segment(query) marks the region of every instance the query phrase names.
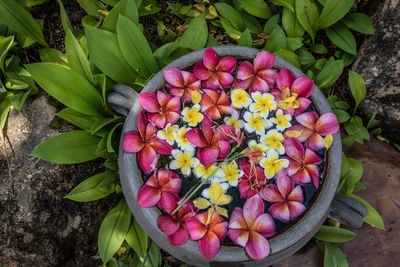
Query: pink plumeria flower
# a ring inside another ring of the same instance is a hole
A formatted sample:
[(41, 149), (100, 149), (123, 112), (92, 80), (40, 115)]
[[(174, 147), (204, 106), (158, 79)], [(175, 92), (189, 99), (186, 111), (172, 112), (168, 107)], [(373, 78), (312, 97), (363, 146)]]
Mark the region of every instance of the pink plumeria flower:
[(152, 207), (158, 204), (159, 208), (168, 212), (170, 212), (175, 208), (178, 197), (179, 192), (181, 188), (182, 181), (179, 177), (179, 175), (171, 171), (164, 169), (160, 169), (152, 175), (140, 189), (137, 196), (137, 204), (142, 207), (146, 207), (147, 208)]
[(305, 146), (315, 151), (319, 150), (324, 148), (323, 137), (338, 132), (339, 128), (340, 127), (336, 116), (332, 113), (328, 113), (322, 114), (319, 118), (317, 112), (311, 111), (296, 116), (296, 120), (302, 125), (295, 125), (287, 129), (289, 131), (300, 131), (301, 135), (297, 139), (301, 142), (305, 142)]
[(221, 114), (232, 114), (235, 110), (231, 105), (230, 101), (225, 92), (223, 91), (220, 93), (213, 90), (207, 89), (203, 89), (204, 93), (201, 102), (201, 111), (206, 115), (212, 119), (214, 120), (221, 119)]
[(238, 188), (240, 192), (240, 198), (245, 199), (249, 198), (259, 193), (259, 190), (264, 186), (266, 179), (263, 169), (260, 167), (250, 163), (249, 161), (242, 159), (239, 162), (239, 167), (244, 173), (240, 180), (238, 184)]
[(218, 252), (220, 247), (220, 243), (225, 239), (228, 225), (228, 222), (224, 221), (223, 217), (214, 211), (209, 219), (209, 213), (207, 212), (199, 214), (193, 217), (189, 218), (185, 221), (190, 237), (194, 240), (198, 240), (199, 251), (201, 252), (203, 256), (209, 259), (213, 258)]
[(167, 87), (170, 93), (175, 96), (181, 96), (184, 102), (191, 100), (191, 96), (192, 92), (201, 88), (201, 80), (196, 79), (196, 78), (192, 73), (174, 68), (169, 68), (168, 70), (164, 70), (163, 73), (166, 80), (169, 84)]
[(138, 153), (138, 162), (140, 167), (144, 172), (148, 174), (155, 169), (158, 159), (158, 154), (165, 155), (170, 155), (172, 151), (172, 147), (165, 141), (157, 138), (157, 130), (155, 126), (148, 122), (144, 111), (140, 111), (137, 122), (139, 133), (136, 131), (130, 131), (125, 134), (123, 142), (122, 147), (125, 152), (132, 153)]
[(284, 145), (286, 153), (288, 157), (289, 163), (287, 170), (288, 175), (297, 183), (302, 185), (308, 183), (312, 181), (315, 187), (318, 188), (319, 186), (319, 170), (318, 165), (323, 162), (316, 154), (315, 152), (308, 148), (304, 149), (304, 148), (300, 141), (294, 138), (286, 138), (284, 141)]
[(234, 85), (234, 88), (242, 88), (247, 89), (248, 87), (250, 93), (258, 91), (263, 92), (269, 92), (270, 88), (274, 88), (277, 71), (271, 68), (275, 65), (275, 56), (267, 51), (260, 51), (256, 56), (254, 60), (254, 67), (249, 61), (244, 61), (241, 63), (239, 65), (237, 73), (237, 80)]
[(307, 109), (311, 103), (311, 100), (307, 98), (313, 93), (314, 89), (314, 84), (313, 80), (305, 76), (302, 76), (295, 79), (295, 77), (292, 72), (285, 68), (282, 68), (276, 77), (276, 82), (278, 89), (271, 90), (271, 94), (273, 94), (278, 105), (284, 112), (286, 114), (295, 115), (299, 115)]
[(292, 220), (296, 218), (303, 213), (306, 208), (303, 202), (303, 195), (302, 190), (300, 185), (295, 186), (295, 184), (286, 174), (285, 170), (281, 170), (276, 177), (276, 184), (269, 184), (264, 188), (260, 192), (260, 196), (265, 200), (269, 202), (277, 202), (271, 206), (268, 211), (272, 216), (274, 218), (286, 222)]
[(243, 209), (236, 206), (230, 217), (228, 236), (232, 241), (243, 247), (245, 247), (246, 251), (251, 258), (256, 260), (260, 260), (268, 256), (270, 252), (270, 248), (269, 243), (266, 237), (272, 237), (276, 232), (276, 228), (272, 218), (268, 213), (264, 213), (264, 203), (259, 195), (255, 195), (245, 201)]
[(234, 57), (225, 57), (220, 60), (218, 55), (212, 48), (208, 47), (205, 51), (203, 57), (203, 62), (200, 62), (194, 65), (193, 70), (194, 76), (203, 81), (201, 87), (211, 89), (225, 89), (230, 87), (234, 80), (233, 76), (231, 74), (236, 67), (237, 61)]
[[(176, 246), (179, 245), (183, 245), (187, 242), (189, 238), (189, 234), (186, 227), (185, 220), (196, 215), (198, 210), (194, 205), (192, 201), (189, 201), (183, 205), (174, 215), (166, 214), (158, 216), (157, 224), (160, 230), (166, 234), (168, 239), (171, 244)], [(175, 203), (174, 209), (182, 202), (182, 198), (181, 200)]]
[(156, 94), (153, 92), (144, 92), (139, 95), (139, 101), (144, 110), (148, 111), (148, 118), (153, 124), (162, 129), (169, 123), (173, 124), (175, 122), (180, 118), (180, 97), (178, 96), (173, 97), (158, 90)]

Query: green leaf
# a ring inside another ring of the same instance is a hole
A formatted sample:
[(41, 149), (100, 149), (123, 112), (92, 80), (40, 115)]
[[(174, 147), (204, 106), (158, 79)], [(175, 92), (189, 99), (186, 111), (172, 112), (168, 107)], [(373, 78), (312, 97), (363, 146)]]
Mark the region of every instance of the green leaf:
[(99, 14), (98, 10), (100, 9), (105, 10), (106, 7), (100, 1), (94, 0), (77, 0), (77, 1), (80, 5), (86, 12), (87, 13), (92, 16), (99, 16)]
[(319, 29), (323, 29), (329, 27), (338, 21), (346, 15), (352, 6), (354, 2), (354, 0), (327, 0), (321, 13), (319, 20)]
[(335, 114), (337, 118), (339, 123), (343, 123), (349, 120), (350, 119), (350, 115), (345, 111), (340, 109), (333, 109), (333, 113)]
[(287, 44), (287, 39), (284, 32), (283, 31), (280, 27), (276, 27), (267, 40), (265, 45), (264, 50), (271, 52), (277, 51), (277, 50), (286, 48)]
[(279, 14), (272, 16), (266, 23), (264, 27), (263, 32), (264, 34), (269, 35), (274, 31), (277, 26), (277, 25), (279, 18)]
[(125, 239), (130, 247), (132, 247), (136, 253), (140, 258), (144, 258), (148, 244), (148, 237), (144, 231), (139, 225), (135, 219), (133, 219), (130, 226), (127, 234), (126, 235)]
[(254, 0), (250, 1), (244, 0), (239, 0), (239, 2), (244, 10), (250, 14), (257, 17), (265, 19), (271, 18), (272, 14), (267, 4), (264, 0)]
[(233, 39), (237, 40), (240, 39), (241, 33), (241, 32), (234, 28), (230, 22), (226, 19), (222, 17), (221, 16), (220, 21), (227, 35)]
[(326, 54), (328, 51), (326, 47), (324, 45), (320, 44), (314, 44), (312, 48), (312, 50), (314, 53), (321, 54)]
[(74, 110), (70, 108), (66, 108), (55, 114), (58, 116), (69, 122), (82, 129), (89, 131), (91, 127), (91, 126), (97, 119), (97, 117), (87, 115)]
[(341, 75), (343, 71), (344, 66), (343, 65), (343, 61), (341, 60), (336, 60), (331, 63), (326, 64), (319, 74), (317, 76), (317, 83), (320, 88), (325, 88), (333, 84)]
[(359, 131), (358, 131), (352, 135), (349, 135), (343, 138), (342, 139), (342, 145), (345, 146), (350, 146), (357, 140), (359, 133)]
[(14, 42), (14, 36), (9, 36), (0, 40), (0, 63), (1, 63), (5, 56), (11, 48)]
[(288, 37), (287, 40), (287, 48), (292, 51), (294, 51), (303, 46), (304, 45), (302, 41), (302, 38), (298, 38)]
[(313, 63), (315, 60), (314, 56), (309, 52), (303, 49), (299, 49), (296, 53), (298, 55), (301, 65), (304, 65)]
[(335, 103), (335, 107), (341, 109), (346, 110), (350, 108), (350, 105), (345, 101), (336, 101)]
[(78, 74), (54, 63), (36, 63), (32, 64), (26, 65), (26, 69), (30, 72), (35, 81), (48, 93), (62, 103), (71, 108), (79, 112), (89, 115), (99, 115), (104, 113), (102, 98), (98, 92), (89, 81), (88, 81)]
[(283, 8), (282, 19), (282, 24), (288, 37), (292, 37), (299, 38), (303, 36), (304, 34), (304, 29), (299, 22), (297, 18), (295, 13), (288, 8)]
[(117, 206), (108, 212), (102, 223), (99, 231), (98, 240), (98, 249), (100, 257), (103, 263), (108, 262), (120, 247), (122, 244), (129, 229), (131, 218), (132, 216), (125, 199), (122, 199)]
[(364, 190), (367, 188), (365, 185), (360, 182), (358, 182), (354, 185), (354, 189), (353, 192)]
[(294, 52), (284, 49), (280, 49), (274, 52), (275, 55), (280, 57), (289, 62), (298, 68), (300, 68), (300, 62), (298, 57)]
[(89, 161), (97, 157), (95, 153), (96, 147), (100, 139), (98, 137), (91, 135), (85, 131), (70, 131), (72, 132), (67, 132), (48, 139), (37, 147), (31, 154), (31, 156), (40, 158), (47, 161), (60, 164), (72, 164), (84, 162)]
[(242, 18), (244, 21), (246, 29), (248, 29), (251, 33), (255, 34), (259, 35), (258, 34), (262, 33), (263, 29), (257, 18), (254, 17), (243, 11), (241, 11), (240, 14), (242, 17)]
[(384, 223), (382, 218), (372, 205), (371, 205), (366, 201), (360, 197), (353, 194), (349, 194), (348, 196), (353, 198), (359, 201), (367, 207), (368, 212), (367, 216), (364, 217), (364, 221), (372, 226), (382, 230), (385, 230)]
[(179, 46), (187, 48), (194, 50), (196, 50), (204, 48), (207, 42), (208, 36), (208, 30), (206, 21), (203, 15), (201, 15), (191, 20), (187, 29), (183, 35), (182, 36), (179, 42)]
[(305, 30), (311, 36), (312, 42), (314, 42), (317, 29), (318, 29), (319, 19), (319, 15), (318, 10), (315, 4), (309, 0), (296, 0), (295, 5), (296, 15), (301, 25)]
[(102, 29), (104, 29), (115, 33), (116, 32), (118, 16), (120, 14), (129, 19), (134, 23), (139, 26), (139, 21), (138, 8), (136, 3), (135, 0), (120, 0), (109, 13), (105, 19), (102, 25)]
[(64, 7), (61, 0), (57, 0), (58, 4), (59, 4), (60, 12), (60, 16), (64, 31), (65, 33), (68, 30), (72, 31), (73, 29), (71, 23)]
[[(158, 12), (162, 9), (157, 5), (157, 0), (146, 0), (140, 1), (136, 0), (137, 2), (137, 6), (140, 7), (139, 10), (139, 16), (140, 16), (150, 15)], [(139, 2), (141, 2), (141, 5), (139, 5)]]
[(90, 133), (92, 134), (96, 134), (99, 130), (108, 125), (113, 124), (111, 123), (122, 121), (123, 119), (119, 117), (113, 118), (105, 118), (101, 117), (94, 122), (90, 128)]
[(241, 32), (245, 31), (245, 25), (243, 20), (241, 17), (239, 12), (231, 6), (227, 4), (222, 2), (219, 2), (214, 4), (219, 14), (223, 17), (227, 19), (235, 28)]
[(171, 52), (170, 53), (166, 59), (164, 59), (164, 63), (168, 64), (180, 57), (185, 55), (191, 52), (193, 52), (193, 50), (189, 48), (181, 47), (177, 47), (176, 49)]
[(372, 21), (368, 15), (361, 13), (351, 13), (353, 14), (349, 14), (342, 19), (341, 21), (349, 28), (355, 31), (365, 34), (374, 34), (374, 27)]
[(344, 124), (344, 128), (346, 131), (348, 135), (352, 135), (359, 131), (359, 136), (358, 134), (357, 142), (361, 143), (362, 144), (364, 139), (367, 140), (371, 139), (370, 138), (370, 135), (368, 131), (363, 125), (363, 123), (360, 117), (356, 116), (353, 116), (350, 121), (349, 121)]
[(86, 179), (74, 188), (70, 193), (65, 196), (65, 198), (70, 199), (74, 201), (81, 202), (85, 202), (97, 200), (105, 197), (115, 191), (115, 183), (118, 182), (118, 175), (113, 172), (103, 172)]
[(24, 82), (20, 80), (12, 79), (7, 79), (5, 85), (8, 89), (17, 90), (22, 90), (28, 88), (30, 86), (29, 84)]
[(10, 100), (13, 106), (19, 111), (21, 111), (22, 107), (26, 100), (29, 95), (31, 94), (32, 90), (33, 89), (29, 89), (31, 90), (23, 91), (14, 95)]
[(107, 31), (89, 27), (86, 27), (85, 32), (87, 37), (87, 41), (90, 54), (90, 60), (103, 72), (116, 82), (120, 83), (129, 84), (134, 82), (137, 76), (135, 72), (124, 59), (124, 58), (118, 45), (118, 42), (116, 34)]
[(63, 66), (68, 67), (68, 61), (65, 55), (59, 51), (55, 49), (51, 48), (44, 48), (39, 50), (39, 54), (42, 62), (46, 62), (55, 63)]
[(335, 262), (331, 251), (330, 244), (332, 243), (326, 242), (324, 242), (324, 267), (338, 267), (335, 264)]
[(107, 152), (110, 153), (114, 153), (115, 151), (113, 147), (112, 141), (113, 135), (117, 128), (121, 127), (123, 124), (124, 123), (120, 123), (116, 124), (108, 133), (107, 138)]
[(352, 240), (356, 237), (356, 234), (348, 230), (343, 229), (341, 228), (323, 225), (322, 225), (319, 230), (314, 237), (316, 239), (328, 242), (346, 242)]
[(341, 174), (346, 176), (346, 180), (347, 180), (349, 186), (354, 186), (361, 178), (363, 174), (363, 168), (360, 162), (352, 158), (346, 158), (343, 158), (343, 161), (341, 170)]
[(369, 129), (375, 126), (379, 123), (379, 122), (380, 121), (375, 119), (377, 114), (377, 110), (375, 109), (368, 122), (366, 128)]
[(252, 40), (250, 32), (247, 28), (242, 34), (240, 38), (237, 42), (238, 42), (238, 45), (243, 46), (253, 47), (252, 46)]
[(214, 46), (218, 46), (219, 44), (215, 37), (214, 37), (210, 35), (208, 35), (207, 43), (206, 46), (210, 46), (210, 47)]
[(334, 243), (328, 242), (324, 242), (325, 255), (324, 256), (324, 267), (349, 267), (346, 257), (339, 247)]
[(269, 0), (269, 2), (270, 2), (277, 6), (282, 6), (286, 8), (287, 8), (293, 12), (295, 11), (294, 6), (294, 1), (296, 0)]
[(338, 23), (324, 30), (327, 36), (331, 41), (332, 43), (340, 48), (346, 52), (351, 54), (353, 55), (357, 55), (356, 44), (355, 38), (354, 37), (350, 31), (341, 23)]
[(349, 71), (349, 86), (356, 103), (354, 110), (355, 112), (359, 105), (364, 99), (366, 95), (366, 87), (363, 78), (357, 73), (350, 70)]
[(0, 0), (0, 22), (6, 25), (19, 34), (30, 38), (47, 47), (48, 45), (45, 40), (43, 33), (40, 27), (37, 22), (27, 10), (22, 6), (15, 1), (5, 0)]

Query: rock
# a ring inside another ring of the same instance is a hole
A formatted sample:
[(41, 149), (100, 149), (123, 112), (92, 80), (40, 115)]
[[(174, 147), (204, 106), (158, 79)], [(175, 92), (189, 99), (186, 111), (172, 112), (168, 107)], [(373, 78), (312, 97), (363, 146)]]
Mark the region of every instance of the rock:
[(400, 48), (400, 0), (386, 0), (383, 6), (381, 13), (374, 16), (375, 24), (375, 34), (365, 41), (361, 46), (358, 57), (352, 68), (362, 76), (365, 81), (367, 89), (367, 94), (366, 98), (360, 106), (360, 110), (366, 121), (368, 120), (375, 110), (377, 110), (377, 118), (382, 121), (380, 125), (383, 131), (383, 135), (393, 141), (400, 142), (400, 137), (397, 130), (400, 129)]

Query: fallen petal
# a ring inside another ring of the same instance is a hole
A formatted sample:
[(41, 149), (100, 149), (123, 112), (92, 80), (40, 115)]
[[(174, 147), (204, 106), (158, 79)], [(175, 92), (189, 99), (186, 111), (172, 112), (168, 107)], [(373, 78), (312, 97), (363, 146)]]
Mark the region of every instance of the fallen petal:
[(263, 50), (263, 51), (258, 52), (254, 60), (254, 69), (256, 72), (260, 72), (259, 71), (272, 68), (275, 64), (275, 55), (274, 55), (271, 53)]
[(250, 257), (255, 260), (260, 260), (265, 258), (269, 255), (270, 249), (269, 243), (263, 236), (258, 233), (254, 231), (251, 231), (249, 235), (249, 239), (245, 248)]
[(152, 92), (143, 92), (145, 93), (141, 93), (138, 97), (140, 104), (143, 108), (145, 110), (151, 113), (159, 112), (160, 110), (160, 105), (158, 101), (157, 100), (156, 95)]
[(250, 228), (252, 230), (260, 234), (265, 237), (269, 237), (273, 236), (276, 232), (276, 229), (275, 224), (270, 214), (266, 213), (264, 213), (258, 217)]
[(230, 239), (237, 244), (243, 247), (245, 247), (248, 241), (249, 237), (249, 232), (248, 230), (234, 229), (230, 229), (227, 234), (229, 238)]
[(231, 57), (225, 57), (221, 59), (216, 67), (216, 69), (219, 73), (220, 72), (232, 73), (236, 67), (237, 61), (235, 58)]
[(205, 51), (203, 55), (203, 63), (206, 68), (210, 70), (214, 70), (216, 67), (219, 61), (220, 61), (219, 58), (218, 54), (210, 47), (208, 47)]
[(122, 147), (125, 152), (132, 153), (136, 153), (140, 151), (145, 145), (143, 142), (141, 137), (137, 131), (130, 131), (125, 134), (123, 142)]
[(315, 126), (315, 130), (322, 136), (325, 136), (329, 134), (333, 134), (339, 131), (339, 124), (336, 115), (332, 113), (324, 113), (326, 114), (322, 114)]
[(250, 78), (254, 76), (254, 70), (253, 66), (250, 62), (246, 61), (242, 61), (244, 62), (240, 63), (238, 68), (236, 78), (240, 80), (245, 80)]
[(157, 188), (152, 187), (147, 185), (143, 185), (139, 190), (138, 192), (137, 199), (137, 203), (139, 206), (147, 208), (155, 206), (160, 200), (161, 196), (161, 191)]
[(176, 232), (180, 227), (180, 223), (172, 218), (170, 215), (160, 215), (157, 220), (157, 224), (160, 230), (164, 232), (166, 235), (170, 235)]
[(287, 204), (284, 202), (278, 202), (280, 203), (276, 203), (271, 206), (268, 211), (272, 216), (274, 218), (282, 221), (285, 222), (289, 221), (290, 217), (290, 213)]
[(169, 68), (168, 70), (164, 70), (163, 73), (165, 80), (170, 84), (176, 87), (183, 87), (185, 83), (181, 72), (179, 69), (175, 68)]
[(285, 68), (282, 68), (276, 77), (276, 81), (278, 88), (282, 91), (286, 88), (290, 88), (292, 84), (295, 77), (294, 76), (292, 72)]
[(307, 98), (313, 93), (314, 89), (314, 81), (306, 76), (302, 76), (295, 79), (292, 84), (291, 91), (291, 92), (296, 94), (300, 97), (304, 97)]
[(257, 217), (264, 213), (264, 203), (260, 196), (257, 194), (246, 200), (246, 201), (243, 207), (243, 215), (246, 221), (247, 225), (251, 226), (253, 224)]
[(288, 201), (288, 203), (287, 203), (290, 213), (290, 220), (292, 220), (296, 218), (304, 212), (306, 208), (304, 205), (304, 204), (298, 202), (292, 201)]
[(180, 228), (175, 232), (172, 234), (167, 236), (170, 243), (175, 246), (182, 245), (186, 244), (189, 238), (189, 234), (184, 224), (181, 224)]
[(138, 152), (138, 162), (140, 167), (144, 172), (148, 174), (153, 170), (154, 170), (157, 164), (158, 157), (157, 154), (153, 148), (149, 146), (145, 146), (142, 150)]

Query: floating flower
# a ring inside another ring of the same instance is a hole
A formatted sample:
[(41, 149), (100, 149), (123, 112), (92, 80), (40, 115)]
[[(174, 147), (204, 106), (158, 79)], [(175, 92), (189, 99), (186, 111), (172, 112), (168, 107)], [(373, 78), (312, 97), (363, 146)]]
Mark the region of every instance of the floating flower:
[(153, 174), (139, 190), (137, 196), (137, 205), (148, 208), (154, 206), (158, 203), (159, 208), (170, 212), (175, 208), (175, 205), (178, 199), (178, 195), (181, 188), (182, 181), (179, 177), (179, 175), (171, 171), (164, 169), (160, 169), (155, 173)]
[(223, 176), (224, 174), (221, 169), (216, 170), (217, 168), (215, 163), (213, 164), (207, 168), (202, 164), (200, 164), (194, 169), (194, 173), (196, 177), (204, 179), (208, 178), (212, 173), (213, 175), (214, 176), (210, 178), (210, 181), (213, 177), (218, 178), (219, 178)]
[(164, 77), (169, 84), (167, 87), (170, 93), (176, 96), (181, 96), (184, 102), (191, 100), (191, 95), (193, 91), (198, 91), (201, 87), (201, 81), (196, 79), (196, 78), (192, 73), (182, 70), (175, 68), (171, 68), (163, 71)]
[(267, 151), (268, 149), (268, 147), (261, 143), (256, 143), (258, 142), (254, 140), (250, 140), (248, 143), (248, 146), (251, 154), (251, 152), (256, 152), (258, 151), (263, 152), (260, 156), (254, 157), (259, 161), (263, 157), (263, 153)]
[(206, 189), (207, 191), (208, 199), (201, 197), (198, 198), (193, 201), (194, 205), (201, 210), (206, 209), (208, 209), (209, 214), (211, 214), (215, 211), (220, 215), (225, 216), (223, 217), (228, 217), (228, 213), (227, 209), (219, 206), (221, 206), (229, 204), (232, 200), (232, 197), (226, 194), (225, 193), (226, 189), (223, 188), (219, 183), (215, 182), (211, 183), (211, 187)]
[(243, 120), (240, 119), (239, 114), (235, 109), (234, 113), (233, 111), (230, 117), (228, 117), (228, 116), (224, 118), (224, 122), (228, 125), (233, 126), (235, 129), (237, 131), (244, 127), (244, 123)]
[(214, 120), (221, 119), (221, 114), (230, 114), (236, 110), (230, 106), (230, 103), (229, 99), (224, 91), (220, 93), (217, 92), (213, 90), (207, 89), (203, 89), (204, 93), (201, 102), (201, 111), (212, 119)]
[(273, 87), (275, 84), (276, 75), (277, 71), (272, 69), (275, 63), (275, 56), (267, 51), (260, 51), (256, 56), (254, 60), (254, 67), (249, 61), (244, 61), (239, 64), (237, 75), (237, 81), (234, 86), (234, 88), (249, 88), (250, 92), (260, 91), (261, 92), (269, 92), (269, 89)]
[(268, 256), (270, 252), (270, 245), (266, 238), (273, 236), (276, 232), (276, 228), (273, 219), (268, 213), (264, 213), (264, 204), (259, 195), (255, 195), (245, 201), (244, 208), (236, 207), (232, 213), (229, 223), (229, 230), (227, 234), (229, 238), (240, 246), (245, 247), (246, 251), (251, 258), (256, 260), (260, 260)]
[(157, 132), (156, 127), (149, 123), (143, 110), (139, 114), (137, 122), (139, 133), (136, 131), (130, 131), (125, 134), (123, 142), (122, 147), (125, 152), (132, 153), (138, 153), (138, 162), (140, 167), (145, 173), (149, 174), (153, 170), (154, 170), (157, 164), (158, 158), (157, 154), (167, 155), (171, 155), (172, 148), (166, 141), (162, 140), (156, 138)]
[(231, 186), (237, 186), (239, 178), (243, 176), (244, 172), (239, 169), (237, 163), (234, 161), (232, 161), (228, 163), (222, 165), (221, 168), (224, 174), (224, 176), (222, 176), (220, 180), (228, 182)]
[(254, 101), (255, 102), (250, 105), (249, 110), (252, 112), (259, 112), (261, 116), (261, 117), (266, 118), (268, 117), (270, 111), (272, 111), (276, 109), (277, 105), (274, 99), (274, 96), (268, 93), (252, 92), (251, 97)]
[[(196, 215), (198, 210), (194, 205), (192, 201), (189, 201), (183, 205), (176, 213), (172, 215), (168, 214), (161, 215), (158, 217), (157, 224), (160, 230), (166, 234), (168, 239), (171, 244), (176, 246), (179, 245), (183, 245), (187, 242), (189, 238), (189, 234), (186, 227), (185, 220)], [(180, 202), (175, 202), (175, 208), (180, 204), (182, 200), (178, 201)]]
[(209, 259), (213, 258), (218, 252), (220, 247), (220, 243), (225, 239), (227, 230), (228, 224), (221, 216), (214, 211), (210, 217), (208, 212), (197, 214), (196, 216), (188, 218), (185, 222), (190, 236), (193, 240), (198, 240), (199, 251), (201, 252), (203, 256)]
[(271, 206), (268, 211), (272, 216), (274, 218), (286, 222), (294, 219), (304, 212), (306, 208), (303, 202), (303, 195), (302, 190), (300, 185), (294, 186), (294, 182), (287, 176), (285, 171), (281, 170), (276, 177), (276, 185), (270, 184), (260, 191), (260, 195), (263, 199), (269, 202), (277, 202)]
[(312, 102), (308, 98), (312, 93), (314, 89), (314, 82), (309, 78), (305, 76), (302, 76), (295, 79), (295, 78), (292, 72), (285, 68), (282, 68), (276, 78), (276, 82), (279, 89), (275, 89), (271, 90), (271, 94), (273, 94), (276, 100), (279, 107), (286, 113), (292, 115), (298, 115), (305, 111), (309, 106)]
[(283, 134), (279, 132), (275, 129), (271, 129), (273, 130), (269, 130), (265, 136), (263, 136), (260, 138), (260, 142), (265, 145), (268, 149), (272, 149), (276, 151), (278, 154), (282, 155), (286, 152), (285, 151), (283, 144), (284, 138)]
[(240, 169), (244, 172), (243, 176), (240, 178), (240, 182), (238, 184), (238, 188), (240, 192), (240, 198), (245, 199), (249, 198), (259, 193), (259, 191), (265, 183), (266, 181), (265, 175), (263, 169), (258, 166), (257, 167), (252, 163), (243, 159), (242, 158), (239, 162)]
[(294, 138), (286, 138), (284, 142), (286, 153), (288, 157), (289, 162), (289, 166), (287, 170), (288, 175), (298, 184), (304, 184), (308, 183), (312, 181), (315, 187), (318, 188), (319, 186), (319, 171), (318, 164), (322, 163), (322, 161), (315, 153), (315, 152), (308, 148), (304, 150), (304, 148), (300, 141)]
[(232, 106), (236, 108), (247, 108), (250, 104), (252, 101), (252, 100), (249, 94), (244, 89), (238, 88), (233, 90), (232, 90), (230, 95), (232, 103)]
[(169, 168), (174, 170), (179, 169), (181, 170), (182, 174), (186, 176), (190, 176), (191, 172), (191, 169), (196, 167), (200, 164), (198, 159), (194, 157), (194, 151), (182, 151), (177, 149), (173, 149), (175, 150), (172, 150), (172, 155), (174, 159), (175, 160), (170, 161)]
[(179, 130), (179, 126), (175, 125), (171, 125), (169, 122), (164, 129), (165, 130), (159, 130), (157, 133), (157, 137), (160, 139), (165, 140), (168, 144), (172, 145), (176, 142), (175, 141), (174, 133)]
[(287, 130), (294, 130), (301, 131), (301, 135), (297, 139), (301, 142), (305, 142), (305, 146), (315, 151), (324, 148), (324, 136), (336, 133), (339, 129), (339, 125), (338, 121), (336, 117), (333, 113), (328, 113), (322, 114), (318, 119), (318, 115), (315, 111), (310, 111), (296, 116), (296, 120), (302, 125), (294, 125)]
[(283, 111), (280, 109), (279, 108), (275, 114), (275, 117), (274, 117), (270, 119), (272, 123), (276, 124), (276, 129), (279, 131), (284, 131), (285, 129), (290, 127), (291, 125), (290, 121), (292, 120), (292, 116), (289, 114), (284, 115)]
[(190, 128), (182, 127), (177, 131), (173, 133), (174, 137), (180, 149), (185, 150), (190, 150), (188, 151), (194, 150), (194, 147), (185, 136), (186, 132), (190, 130)]
[(281, 170), (281, 169), (286, 168), (289, 166), (289, 161), (286, 159), (279, 159), (279, 155), (276, 151), (271, 149), (267, 153), (267, 157), (262, 159), (259, 164), (264, 168), (264, 173), (267, 178), (270, 179)]
[(179, 119), (180, 115), (180, 97), (178, 96), (173, 97), (158, 90), (156, 94), (153, 92), (145, 92), (140, 94), (138, 98), (140, 103), (144, 110), (148, 111), (148, 118), (153, 124), (162, 129), (164, 128), (166, 124), (175, 122)]
[(203, 62), (200, 62), (194, 65), (193, 70), (194, 75), (199, 79), (203, 81), (202, 85), (203, 88), (216, 89), (225, 89), (229, 87), (233, 83), (234, 79), (231, 74), (234, 70), (236, 66), (237, 60), (232, 57), (225, 57), (220, 60), (220, 59), (216, 52), (212, 48), (208, 47), (205, 51), (203, 57)]
[(184, 108), (182, 112), (182, 116), (184, 121), (188, 123), (188, 125), (194, 127), (203, 120), (203, 114), (199, 112), (201, 107), (200, 106), (199, 104), (196, 104), (191, 107), (192, 108), (186, 107)]
[(272, 124), (269, 120), (262, 117), (261, 117), (260, 113), (255, 113), (247, 112), (247, 110), (244, 114), (244, 120), (246, 121), (244, 127), (247, 132), (250, 133), (256, 132), (259, 135), (264, 135), (265, 133), (265, 129), (269, 128), (273, 125)]

